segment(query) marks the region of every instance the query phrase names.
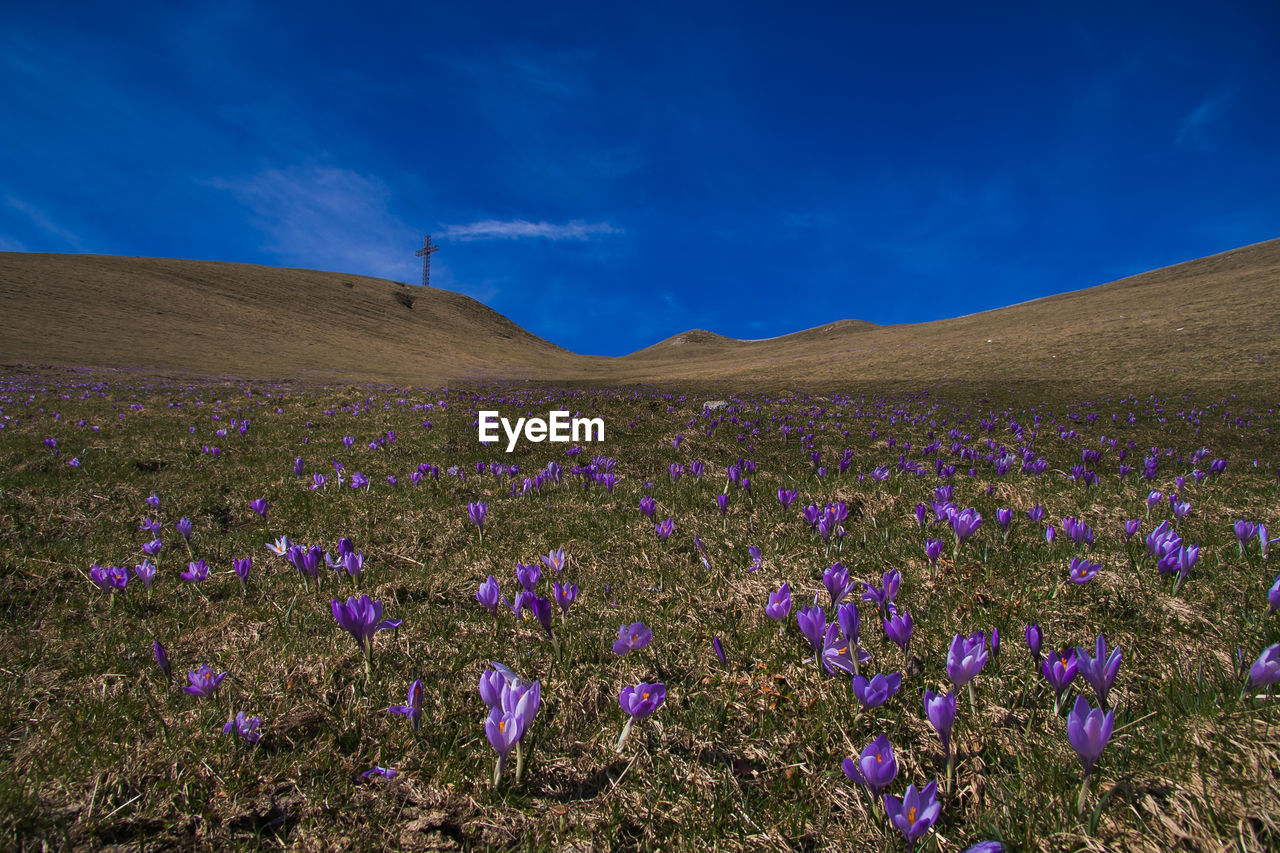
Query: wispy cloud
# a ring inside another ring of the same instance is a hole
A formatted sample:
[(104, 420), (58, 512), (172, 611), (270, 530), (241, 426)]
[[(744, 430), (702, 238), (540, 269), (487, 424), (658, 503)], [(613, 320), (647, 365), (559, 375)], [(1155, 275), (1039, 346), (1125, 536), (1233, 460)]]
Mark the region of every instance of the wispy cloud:
[(250, 221), (265, 237), (264, 249), (285, 263), (411, 281), (417, 280), (418, 263), (412, 255), (421, 238), (419, 231), (403, 222), (391, 209), (391, 190), (377, 178), (337, 167), (312, 165), (266, 170), (244, 178), (207, 180), (206, 184), (229, 192), (250, 211)]
[(68, 249), (79, 251), (83, 249), (83, 244), (79, 236), (57, 224), (44, 210), (14, 196), (8, 196), (5, 200), (6, 206), (20, 214), (29, 224), (47, 236), (52, 238), (62, 244), (59, 248)]
[(1210, 146), (1206, 131), (1207, 126), (1225, 112), (1226, 106), (1231, 97), (1231, 92), (1220, 92), (1203, 100), (1184, 116), (1176, 140), (1178, 145), (1191, 144), (1202, 148)]
[(503, 221), (490, 219), (462, 225), (446, 225), (440, 238), (461, 242), (485, 240), (539, 238), (554, 240), (572, 240), (583, 241), (602, 236), (623, 233), (619, 229), (608, 223), (590, 223), (580, 220), (573, 220), (565, 224), (554, 224), (543, 221), (534, 223), (524, 220)]

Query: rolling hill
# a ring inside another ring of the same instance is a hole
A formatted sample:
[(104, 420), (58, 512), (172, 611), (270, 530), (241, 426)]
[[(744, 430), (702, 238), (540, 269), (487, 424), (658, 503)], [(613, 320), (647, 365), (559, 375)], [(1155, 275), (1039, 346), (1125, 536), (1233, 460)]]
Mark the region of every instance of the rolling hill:
[(1082, 290), (954, 319), (889, 327), (848, 319), (768, 340), (741, 341), (700, 329), (686, 332), (621, 358), (578, 356), (524, 330), (493, 310), (461, 294), (353, 275), (216, 262), (78, 255), (0, 253), (0, 358), (9, 364), (109, 367), (200, 375), (433, 384), (445, 381), (533, 380), (575, 382), (719, 382), (771, 387), (849, 383), (1065, 383), (1139, 389), (1247, 386), (1262, 389), (1280, 386), (1280, 240), (1273, 240)]

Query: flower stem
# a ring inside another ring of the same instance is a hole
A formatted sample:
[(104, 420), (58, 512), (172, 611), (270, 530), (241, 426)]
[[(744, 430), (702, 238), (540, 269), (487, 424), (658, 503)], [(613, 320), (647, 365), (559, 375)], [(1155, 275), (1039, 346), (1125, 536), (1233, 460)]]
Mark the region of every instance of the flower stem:
[(1077, 800), (1077, 808), (1078, 814), (1083, 815), (1086, 807), (1086, 800), (1090, 779), (1090, 775), (1086, 772), (1081, 786)]
[(622, 753), (624, 744), (630, 732), (635, 720), (634, 716), (629, 717), (622, 730), (618, 741), (615, 750), (618, 755)]

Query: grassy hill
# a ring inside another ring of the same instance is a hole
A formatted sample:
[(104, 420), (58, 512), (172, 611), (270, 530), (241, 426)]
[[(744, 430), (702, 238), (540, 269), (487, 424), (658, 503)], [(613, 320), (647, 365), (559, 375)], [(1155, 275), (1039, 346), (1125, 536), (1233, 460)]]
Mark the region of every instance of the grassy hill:
[(1274, 386), (1280, 379), (1280, 240), (1273, 240), (1095, 287), (954, 319), (885, 327), (850, 319), (767, 340), (742, 341), (695, 329), (620, 358), (578, 356), (532, 334), (476, 301), (455, 293), (353, 275), (215, 262), (75, 255), (0, 253), (0, 358), (9, 363), (118, 367), (208, 375), (436, 383), (441, 381), (518, 379), (615, 382), (708, 381), (822, 385), (844, 382), (1069, 383), (1133, 387)]

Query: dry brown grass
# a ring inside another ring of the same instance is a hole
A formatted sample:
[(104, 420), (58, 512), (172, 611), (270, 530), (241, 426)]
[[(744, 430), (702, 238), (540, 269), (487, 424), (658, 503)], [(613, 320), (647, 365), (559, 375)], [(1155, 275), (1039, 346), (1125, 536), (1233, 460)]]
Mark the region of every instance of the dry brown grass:
[(850, 319), (765, 341), (738, 341), (698, 329), (620, 358), (578, 356), (535, 336), (467, 296), (437, 289), (423, 290), (388, 281), (345, 274), (213, 262), (76, 255), (0, 254), (0, 357), (9, 362), (174, 371), (196, 375), (429, 383), (462, 379), (530, 379), (575, 382), (715, 381), (771, 388), (859, 383), (999, 385), (1024, 384), (1159, 391), (1275, 386), (1280, 378), (1280, 240), (1274, 240), (1072, 293), (944, 321), (882, 327)]

